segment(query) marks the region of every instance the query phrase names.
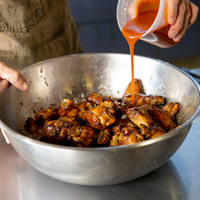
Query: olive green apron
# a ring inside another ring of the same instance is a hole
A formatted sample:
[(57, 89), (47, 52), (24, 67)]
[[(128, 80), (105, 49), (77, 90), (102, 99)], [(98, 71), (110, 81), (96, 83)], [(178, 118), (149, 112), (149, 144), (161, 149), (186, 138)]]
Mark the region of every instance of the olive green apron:
[(5, 63), (9, 66), (18, 70), (20, 70), (25, 67), (34, 63), (51, 58), (68, 54), (78, 53), (81, 52), (81, 47), (76, 28), (69, 9), (68, 0), (0, 0), (0, 61)]

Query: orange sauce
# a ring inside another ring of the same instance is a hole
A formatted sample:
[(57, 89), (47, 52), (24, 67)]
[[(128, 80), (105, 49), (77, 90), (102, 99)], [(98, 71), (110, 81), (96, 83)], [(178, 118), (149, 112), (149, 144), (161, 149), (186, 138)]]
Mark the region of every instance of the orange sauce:
[(131, 20), (123, 27), (122, 32), (122, 33), (127, 41), (130, 49), (131, 59), (131, 63), (132, 81), (132, 102), (134, 107), (134, 46), (136, 42), (137, 41), (138, 41), (145, 32), (149, 29), (153, 22), (157, 14), (157, 11), (159, 10), (149, 10), (151, 11), (147, 11), (141, 14), (137, 17)]
[(168, 37), (168, 33), (170, 26), (169, 24), (166, 25), (160, 28), (155, 30), (154, 32), (153, 30), (153, 33), (157, 40), (156, 39), (156, 44), (154, 41), (154, 45), (158, 45), (157, 46), (165, 48), (173, 46), (176, 44), (178, 44), (172, 40), (174, 39), (172, 39)]
[[(132, 102), (134, 107), (134, 48), (135, 44), (148, 29), (150, 28), (154, 21), (158, 12), (159, 2), (158, 0), (151, 1), (141, 0), (140, 4), (138, 4), (137, 16), (133, 19), (128, 22), (127, 23), (122, 29), (122, 33), (127, 41), (130, 49), (131, 61), (132, 81)], [(161, 47), (169, 47), (175, 45), (176, 43), (171, 39), (168, 36), (169, 25), (167, 24), (153, 31), (153, 33), (156, 39), (153, 44), (158, 46)], [(165, 12), (165, 21), (167, 18), (167, 12)]]

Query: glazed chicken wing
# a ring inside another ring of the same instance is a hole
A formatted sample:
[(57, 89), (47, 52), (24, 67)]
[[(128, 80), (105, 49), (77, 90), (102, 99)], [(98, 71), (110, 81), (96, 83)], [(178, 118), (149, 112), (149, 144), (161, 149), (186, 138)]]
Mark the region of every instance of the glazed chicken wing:
[(100, 146), (105, 146), (109, 144), (111, 137), (111, 130), (112, 129), (108, 128), (100, 131), (99, 132), (97, 136), (97, 145)]
[(48, 121), (44, 124), (43, 131), (43, 135), (42, 140), (45, 141), (50, 142), (48, 143), (60, 144), (64, 144), (66, 136), (67, 136), (67, 130), (64, 126), (63, 128), (61, 123), (59, 123), (59, 120), (51, 120), (53, 121)]
[(114, 127), (113, 128), (113, 135), (110, 141), (110, 146), (127, 145), (134, 144), (136, 143), (144, 140), (143, 136), (139, 133), (139, 130), (130, 122), (126, 124), (128, 125), (121, 127), (123, 126), (118, 125)]
[[(139, 79), (134, 79), (134, 93), (144, 93), (144, 92), (141, 80)], [(130, 82), (126, 90), (125, 91), (124, 96), (131, 94), (132, 94), (132, 82)]]
[(165, 134), (166, 133), (165, 130), (158, 126), (153, 126), (155, 127), (152, 127), (150, 131), (151, 133), (150, 139), (152, 139), (160, 136)]
[(147, 107), (148, 112), (151, 117), (156, 123), (157, 124), (165, 130), (167, 131), (171, 131), (172, 130), (176, 127), (174, 122), (171, 118), (170, 114), (167, 112), (159, 108), (152, 106), (148, 106), (150, 107)]
[(45, 121), (55, 119), (58, 117), (58, 111), (57, 113), (58, 109), (56, 108), (51, 108), (53, 109), (49, 108), (51, 109), (42, 109), (38, 114), (37, 113), (35, 117), (36, 123), (41, 124), (43, 124)]
[[(134, 96), (134, 106), (137, 107), (144, 105), (158, 106), (163, 105), (165, 100), (164, 97), (160, 96), (148, 96), (143, 94), (137, 93), (135, 93)], [(132, 94), (130, 94), (125, 96), (124, 95), (123, 102), (127, 107), (132, 107)]]
[(24, 126), (25, 130), (29, 133), (33, 135), (34, 134), (38, 132), (38, 126), (33, 118), (28, 117)]
[(107, 100), (103, 101), (97, 105), (88, 108), (88, 109), (80, 111), (79, 116), (81, 119), (88, 122), (90, 126), (99, 130), (103, 130), (115, 123), (116, 119), (115, 116), (118, 112), (119, 108), (117, 104), (113, 100), (108, 98)]
[(79, 116), (80, 109), (76, 107), (74, 103), (70, 100), (68, 99), (64, 99), (61, 104), (58, 111), (58, 115), (61, 117), (75, 118)]
[(94, 129), (88, 126), (73, 126), (68, 129), (67, 141), (68, 140), (73, 146), (82, 147), (86, 147), (93, 146), (96, 140), (97, 135)]
[(180, 104), (178, 102), (172, 103), (174, 102), (171, 102), (167, 104), (162, 107), (162, 111), (163, 110), (169, 113), (171, 117), (174, 117), (177, 113), (179, 110)]
[(155, 126), (153, 125), (157, 125), (167, 131), (173, 130), (175, 128), (175, 124), (173, 120), (171, 118), (170, 114), (165, 111), (164, 111), (161, 109), (153, 106), (145, 105), (144, 106), (136, 107), (127, 109), (126, 114), (132, 122), (138, 126), (139, 127), (141, 127), (141, 123), (142, 124), (149, 128)]
[(68, 128), (72, 126), (80, 126), (78, 122), (72, 118), (62, 117), (56, 120), (46, 121), (43, 127), (43, 140), (45, 137), (45, 140), (51, 143), (61, 144), (62, 142), (63, 144), (67, 143), (66, 139), (68, 132)]
[(87, 98), (87, 102), (90, 102), (92, 104), (97, 105), (103, 102), (103, 98), (99, 95), (96, 93), (94, 92), (90, 94)]
[(147, 127), (143, 124), (141, 124), (140, 129), (140, 134), (144, 136), (146, 140), (147, 139), (155, 138), (157, 137), (165, 134), (166, 133), (165, 130), (160, 127), (156, 125), (153, 125), (155, 126), (149, 128)]
[(82, 120), (87, 120), (90, 126), (99, 130), (102, 130), (108, 127), (114, 123), (115, 121), (115, 117), (111, 114), (108, 111), (105, 107), (102, 107), (98, 105), (98, 106), (93, 107), (88, 110), (81, 111), (79, 116), (80, 116)]
[(145, 109), (141, 109), (137, 107), (133, 107), (135, 108), (131, 108), (127, 109), (126, 114), (131, 121), (140, 128), (143, 123), (146, 127), (151, 127), (155, 124), (154, 123), (152, 119), (148, 113)]

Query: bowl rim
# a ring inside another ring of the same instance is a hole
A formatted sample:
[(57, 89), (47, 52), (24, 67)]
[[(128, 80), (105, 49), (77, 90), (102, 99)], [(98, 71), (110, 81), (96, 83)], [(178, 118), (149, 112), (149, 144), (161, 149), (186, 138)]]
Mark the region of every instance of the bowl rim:
[[(56, 144), (52, 144), (30, 138), (18, 132), (17, 132), (9, 127), (0, 119), (0, 128), (2, 128), (6, 133), (8, 137), (8, 139), (10, 134), (16, 138), (17, 138), (26, 143), (30, 143), (36, 145), (42, 146), (44, 148), (49, 148), (66, 151), (66, 150), (81, 151), (108, 151), (106, 150), (112, 151), (125, 150), (130, 149), (139, 148), (150, 145), (155, 143), (164, 141), (178, 134), (181, 134), (181, 130), (182, 130), (191, 125), (194, 120), (200, 115), (200, 97), (199, 99), (199, 104), (197, 109), (190, 119), (189, 119), (183, 124), (179, 126), (175, 129), (171, 131), (170, 131), (163, 135), (156, 138), (151, 139), (139, 142), (134, 144), (128, 145), (124, 145), (108, 147), (77, 147), (60, 145)], [(91, 56), (95, 55), (106, 56), (113, 56), (113, 55), (117, 56), (122, 55), (126, 56), (130, 56), (130, 54), (118, 53), (80, 53), (76, 54), (66, 55), (38, 62), (34, 64), (24, 68), (25, 69), (21, 70), (22, 73), (31, 68), (40, 64), (43, 64), (53, 60), (56, 60), (62, 58), (68, 57), (85, 56)], [(200, 86), (198, 82), (189, 74), (181, 69), (167, 62), (163, 61), (162, 60), (144, 56), (139, 55), (135, 55), (135, 57), (139, 57), (156, 61), (163, 64), (164, 63), (173, 68), (177, 70), (189, 78), (194, 84), (198, 91), (200, 96)]]

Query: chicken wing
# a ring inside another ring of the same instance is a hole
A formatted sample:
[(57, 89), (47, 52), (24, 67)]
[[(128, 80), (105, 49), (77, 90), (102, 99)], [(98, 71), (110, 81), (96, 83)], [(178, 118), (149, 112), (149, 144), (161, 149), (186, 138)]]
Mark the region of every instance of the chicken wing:
[[(144, 93), (144, 91), (141, 80), (139, 79), (134, 79), (134, 93)], [(124, 93), (124, 97), (125, 96), (129, 94), (132, 94), (132, 82), (130, 82)]]
[(115, 118), (112, 114), (110, 114), (106, 108), (98, 105), (94, 107), (89, 109), (90, 110), (85, 110), (81, 111), (79, 116), (80, 116), (82, 120), (87, 120), (90, 126), (99, 130), (102, 130), (108, 127), (114, 123), (116, 119)]
[(37, 115), (36, 113), (35, 119), (36, 123), (41, 124), (43, 124), (45, 121), (50, 120), (56, 119), (58, 116), (58, 109), (56, 108), (52, 108), (48, 109), (42, 109)]
[(61, 117), (66, 117), (71, 118), (69, 117), (75, 118), (79, 116), (80, 109), (77, 107), (75, 105), (72, 101), (68, 99), (64, 99), (61, 104), (58, 111), (58, 115)]
[[(119, 114), (120, 109), (118, 104), (116, 102), (109, 98), (107, 98), (104, 101), (102, 97), (102, 102), (100, 103), (99, 101), (98, 105), (90, 107), (88, 109), (80, 111), (79, 116), (82, 120), (88, 121), (88, 122), (90, 126), (99, 130), (103, 130), (115, 123), (116, 119), (115, 117), (118, 113)], [(95, 97), (97, 96), (96, 94)], [(94, 93), (93, 94), (94, 96)]]
[(159, 108), (153, 106), (149, 106), (147, 109), (149, 114), (155, 123), (164, 129), (164, 130), (169, 131), (173, 130), (176, 126), (175, 127), (175, 123), (172, 119), (169, 113)]
[(129, 122), (126, 126), (121, 127), (120, 125), (115, 126), (112, 130), (113, 130), (113, 135), (110, 141), (110, 146), (127, 145), (134, 144), (136, 143), (144, 140), (143, 136), (139, 133), (139, 131), (134, 125)]
[(107, 146), (109, 144), (111, 137), (111, 130), (112, 129), (108, 128), (100, 131), (99, 132), (97, 136), (97, 145), (100, 146)]
[[(164, 97), (160, 96), (149, 96), (139, 93), (135, 93), (134, 96), (134, 106), (137, 107), (144, 105), (158, 106), (159, 106), (163, 105), (165, 101)], [(123, 100), (123, 104), (127, 107), (132, 107), (132, 94), (130, 94), (125, 96), (124, 96)]]
[(92, 104), (97, 105), (103, 102), (103, 98), (101, 96), (94, 92), (92, 92), (87, 98), (87, 102), (90, 102)]
[(151, 127), (155, 124), (154, 123), (151, 117), (145, 109), (137, 108), (139, 107), (133, 107), (135, 108), (131, 108), (127, 109), (126, 114), (129, 119), (136, 125), (140, 128), (143, 123), (146, 127)]
[(86, 147), (93, 146), (95, 143), (97, 136), (97, 134), (94, 129), (88, 126), (73, 126), (68, 128), (68, 133), (67, 137), (68, 143), (69, 141), (71, 145), (79, 147)]
[(140, 134), (143, 135), (145, 139), (149, 139), (158, 137), (159, 136), (164, 135), (166, 133), (165, 130), (160, 127), (156, 125), (153, 125), (155, 126), (149, 128), (147, 127), (143, 124), (141, 124), (140, 129)]
[(179, 110), (180, 104), (177, 102), (173, 103), (175, 102), (170, 102), (168, 103), (162, 107), (162, 111), (163, 110), (169, 113), (171, 117), (174, 117), (177, 113)]
[(45, 140), (51, 143), (62, 144), (67, 144), (67, 137), (66, 139), (68, 132), (68, 128), (72, 126), (80, 126), (78, 122), (72, 118), (62, 117), (56, 120), (46, 121), (43, 127), (43, 131), (42, 133), (43, 137), (43, 141), (45, 137)]

